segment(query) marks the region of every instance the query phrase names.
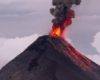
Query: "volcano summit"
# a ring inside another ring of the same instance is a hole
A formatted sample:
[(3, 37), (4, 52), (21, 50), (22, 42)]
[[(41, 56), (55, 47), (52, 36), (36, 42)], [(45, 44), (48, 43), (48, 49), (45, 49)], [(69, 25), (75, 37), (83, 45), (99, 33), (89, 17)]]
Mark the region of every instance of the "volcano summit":
[(83, 55), (78, 52), (73, 46), (62, 38), (56, 37), (45, 36), (41, 36), (23, 52), (13, 60), (0, 70), (0, 80), (100, 80), (100, 66), (99, 66), (87, 58)]

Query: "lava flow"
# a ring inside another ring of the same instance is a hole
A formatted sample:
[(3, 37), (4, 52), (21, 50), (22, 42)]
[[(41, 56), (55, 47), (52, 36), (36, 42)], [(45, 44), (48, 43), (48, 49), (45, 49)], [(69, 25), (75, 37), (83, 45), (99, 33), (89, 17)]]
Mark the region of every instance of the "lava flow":
[(58, 24), (53, 23), (52, 29), (50, 33), (50, 36), (55, 37), (63, 37), (63, 35), (65, 28), (66, 28), (70, 25), (72, 24), (72, 18), (76, 17), (75, 16), (74, 11), (73, 10), (69, 10), (67, 14), (66, 13), (67, 17), (66, 18), (61, 25), (56, 25)]

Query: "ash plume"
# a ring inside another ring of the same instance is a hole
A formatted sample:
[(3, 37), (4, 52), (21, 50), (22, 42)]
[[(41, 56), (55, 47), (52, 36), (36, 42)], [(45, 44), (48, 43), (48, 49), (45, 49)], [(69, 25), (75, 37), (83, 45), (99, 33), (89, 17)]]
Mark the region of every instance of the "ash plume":
[(50, 11), (50, 13), (56, 18), (52, 20), (53, 23), (57, 25), (62, 25), (62, 24), (67, 17), (67, 15), (68, 9), (69, 11), (73, 4), (74, 5), (80, 5), (81, 1), (82, 0), (53, 0), (52, 3), (53, 6), (55, 6), (55, 8), (51, 8)]

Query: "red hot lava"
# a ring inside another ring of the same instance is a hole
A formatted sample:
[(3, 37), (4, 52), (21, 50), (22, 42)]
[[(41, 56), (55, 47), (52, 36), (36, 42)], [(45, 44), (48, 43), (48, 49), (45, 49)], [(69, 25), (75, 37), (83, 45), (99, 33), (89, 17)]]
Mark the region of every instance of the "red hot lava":
[[(64, 49), (68, 51), (68, 53), (65, 53), (65, 56), (69, 56), (72, 60), (72, 61), (78, 65), (81, 65), (79, 66), (83, 68), (82, 69), (86, 70), (90, 70), (92, 65), (91, 66), (91, 61), (87, 58), (85, 56), (81, 55), (81, 53), (72, 46), (70, 45), (72, 44), (67, 44), (66, 41), (63, 41), (63, 44), (65, 44), (66, 48)], [(65, 28), (66, 28), (70, 25), (72, 24), (72, 18), (76, 17), (75, 16), (74, 11), (73, 10), (69, 10), (67, 14), (67, 16), (63, 23), (62, 22), (62, 26), (54, 24), (53, 23), (53, 28), (50, 33), (50, 36), (55, 37), (63, 37), (63, 35)], [(64, 52), (66, 52), (65, 50)], [(69, 53), (71, 54), (68, 54)]]
[(72, 24), (72, 19), (73, 17), (74, 19), (75, 15), (73, 10), (69, 10), (67, 14), (66, 13), (67, 16), (63, 23), (61, 24), (63, 25), (59, 25), (53, 24), (52, 29), (50, 33), (50, 36), (55, 37), (63, 37), (63, 35), (65, 28), (66, 28), (70, 25)]

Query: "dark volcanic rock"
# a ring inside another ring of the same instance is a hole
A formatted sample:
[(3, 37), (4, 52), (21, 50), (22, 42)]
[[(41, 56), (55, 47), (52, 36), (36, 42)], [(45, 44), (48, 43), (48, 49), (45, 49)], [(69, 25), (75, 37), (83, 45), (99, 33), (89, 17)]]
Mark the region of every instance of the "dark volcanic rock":
[(4, 67), (1, 69), (0, 74), (0, 80), (100, 80), (100, 67), (96, 64), (84, 56), (82, 55), (73, 47), (66, 41), (63, 40), (65, 39), (59, 38), (54, 38), (47, 36), (43, 36), (39, 38), (32, 44), (23, 52), (13, 60)]

